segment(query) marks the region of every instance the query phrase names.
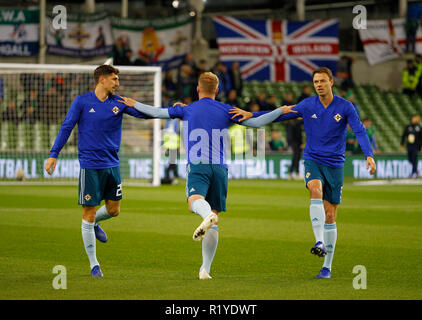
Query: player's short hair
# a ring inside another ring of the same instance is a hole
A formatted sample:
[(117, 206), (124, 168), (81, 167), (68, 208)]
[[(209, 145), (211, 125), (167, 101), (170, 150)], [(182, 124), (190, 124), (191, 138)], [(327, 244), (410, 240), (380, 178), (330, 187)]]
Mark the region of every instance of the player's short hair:
[(218, 77), (213, 73), (211, 72), (203, 72), (200, 76), (198, 80), (198, 85), (201, 91), (206, 94), (215, 94), (216, 91), (219, 83)]
[(94, 79), (96, 84), (98, 84), (100, 76), (105, 75), (113, 74), (113, 73), (117, 75), (119, 74), (119, 70), (116, 68), (110, 65), (102, 65), (98, 67), (97, 67), (94, 72)]
[(324, 73), (328, 75), (330, 81), (333, 80), (333, 76), (331, 70), (329, 68), (325, 67), (321, 67), (316, 69), (315, 69), (312, 74), (312, 78), (316, 74)]

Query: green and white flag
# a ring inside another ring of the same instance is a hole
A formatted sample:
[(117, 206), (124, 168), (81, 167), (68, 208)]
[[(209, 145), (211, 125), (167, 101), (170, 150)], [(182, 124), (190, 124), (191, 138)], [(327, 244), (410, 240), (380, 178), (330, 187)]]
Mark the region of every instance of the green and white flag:
[(0, 56), (29, 56), (38, 55), (39, 49), (39, 10), (2, 9), (0, 9)]
[(132, 60), (140, 59), (146, 61), (150, 65), (155, 65), (160, 66), (165, 70), (179, 66), (186, 54), (191, 51), (192, 37), (192, 18), (184, 15), (158, 19), (132, 19), (111, 17), (112, 29), (116, 45), (116, 51), (123, 55), (125, 51), (130, 48), (133, 54)]
[(113, 42), (110, 21), (106, 13), (94, 14), (67, 14), (67, 24), (66, 29), (56, 29), (53, 25), (54, 16), (47, 16), (46, 21), (46, 39), (48, 48), (47, 51), (49, 54), (73, 56), (85, 57), (89, 57), (108, 54), (112, 50)]

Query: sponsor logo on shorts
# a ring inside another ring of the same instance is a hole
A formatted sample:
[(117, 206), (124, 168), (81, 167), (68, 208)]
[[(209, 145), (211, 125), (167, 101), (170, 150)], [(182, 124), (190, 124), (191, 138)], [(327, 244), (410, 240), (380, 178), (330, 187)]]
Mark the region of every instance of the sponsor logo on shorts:
[(119, 112), (120, 111), (118, 107), (116, 106), (114, 106), (113, 110), (112, 108), (113, 113), (117, 115)]
[(90, 194), (86, 194), (84, 197), (84, 198), (86, 201), (90, 201), (92, 197), (91, 196)]
[(310, 177), (311, 173), (309, 172), (307, 172), (306, 175), (306, 179), (308, 179)]
[(190, 193), (196, 191), (194, 188), (191, 188), (189, 191)]

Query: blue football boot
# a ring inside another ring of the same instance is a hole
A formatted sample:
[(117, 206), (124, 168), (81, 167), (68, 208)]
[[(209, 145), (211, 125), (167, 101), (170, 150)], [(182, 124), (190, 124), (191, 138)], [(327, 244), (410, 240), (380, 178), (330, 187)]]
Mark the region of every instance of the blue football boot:
[(103, 274), (99, 266), (100, 265), (97, 265), (93, 267), (91, 271), (91, 276), (96, 277), (103, 277)]
[(327, 253), (327, 251), (324, 245), (321, 241), (318, 241), (311, 249), (311, 253), (320, 257), (324, 257)]
[(94, 227), (94, 228), (96, 239), (100, 240), (99, 241), (104, 243), (107, 242), (108, 238), (106, 234), (103, 229), (98, 225), (100, 224), (96, 224)]
[(325, 267), (323, 267), (320, 271), (320, 273), (314, 278), (321, 279), (327, 279), (331, 278), (331, 274), (330, 269), (329, 269)]

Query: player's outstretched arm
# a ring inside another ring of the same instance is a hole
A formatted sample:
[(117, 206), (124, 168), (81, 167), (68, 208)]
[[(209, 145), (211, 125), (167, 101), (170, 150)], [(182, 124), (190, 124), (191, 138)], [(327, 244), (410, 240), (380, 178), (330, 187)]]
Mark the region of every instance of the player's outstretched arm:
[(243, 117), (239, 121), (241, 125), (258, 128), (268, 124), (279, 118), (282, 114), (293, 113), (297, 113), (297, 111), (291, 109), (295, 107), (295, 104), (290, 106), (283, 106), (276, 109), (270, 112), (266, 112), (255, 118), (251, 118), (251, 112), (246, 112), (240, 109), (231, 111), (229, 112), (235, 114), (235, 118), (237, 111)]
[(56, 158), (51, 157), (49, 158), (48, 158), (45, 164), (45, 169), (49, 175), (51, 175), (55, 169), (57, 160)]
[(143, 104), (133, 99), (125, 97), (121, 97), (122, 100), (118, 100), (118, 102), (120, 102), (130, 107), (134, 108), (140, 112), (152, 118), (169, 119), (170, 119), (170, 116), (167, 108), (159, 108)]

